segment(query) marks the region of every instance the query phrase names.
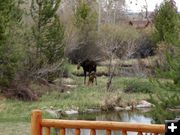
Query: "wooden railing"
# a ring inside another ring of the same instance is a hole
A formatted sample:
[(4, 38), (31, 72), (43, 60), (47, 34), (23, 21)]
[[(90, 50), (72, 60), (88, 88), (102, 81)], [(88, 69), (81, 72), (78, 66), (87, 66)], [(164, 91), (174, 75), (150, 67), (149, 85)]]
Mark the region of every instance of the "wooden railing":
[(137, 132), (137, 135), (141, 135), (144, 133), (153, 133), (154, 135), (163, 134), (165, 133), (165, 127), (164, 125), (154, 124), (140, 124), (134, 123), (120, 122), (100, 121), (91, 121), (71, 120), (64, 120), (46, 119), (42, 119), (42, 112), (39, 110), (35, 110), (32, 112), (31, 121), (31, 135), (43, 135), (42, 130), (44, 127), (45, 129), (45, 135), (50, 135), (50, 129), (53, 128), (60, 128), (59, 135), (65, 135), (66, 128), (71, 128), (75, 129), (75, 135), (80, 135), (80, 129), (90, 129), (90, 135), (96, 135), (96, 130), (106, 130), (106, 134), (104, 135), (111, 135), (111, 132), (115, 130), (120, 130), (122, 135), (127, 135), (127, 131), (133, 132)]

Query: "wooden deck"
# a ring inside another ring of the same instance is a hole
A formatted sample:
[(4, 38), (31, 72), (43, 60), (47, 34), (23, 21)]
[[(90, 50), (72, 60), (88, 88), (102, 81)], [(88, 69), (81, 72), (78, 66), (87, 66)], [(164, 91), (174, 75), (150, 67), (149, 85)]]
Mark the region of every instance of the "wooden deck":
[(75, 129), (75, 135), (80, 135), (80, 129), (90, 129), (90, 135), (96, 135), (96, 130), (101, 129), (99, 130), (104, 130), (106, 131), (106, 135), (111, 135), (111, 132), (115, 130), (120, 131), (122, 135), (127, 135), (128, 130), (129, 131), (133, 132), (137, 132), (137, 135), (141, 135), (144, 133), (153, 133), (154, 135), (163, 134), (165, 133), (165, 125), (155, 124), (141, 124), (124, 122), (120, 122), (104, 121), (92, 121), (72, 120), (66, 120), (46, 119), (42, 119), (42, 112), (39, 110), (35, 110), (32, 112), (31, 121), (31, 135), (43, 135), (42, 130), (44, 127), (45, 129), (45, 135), (50, 135), (50, 132), (51, 128), (60, 128), (59, 135), (65, 135), (66, 128), (70, 128)]

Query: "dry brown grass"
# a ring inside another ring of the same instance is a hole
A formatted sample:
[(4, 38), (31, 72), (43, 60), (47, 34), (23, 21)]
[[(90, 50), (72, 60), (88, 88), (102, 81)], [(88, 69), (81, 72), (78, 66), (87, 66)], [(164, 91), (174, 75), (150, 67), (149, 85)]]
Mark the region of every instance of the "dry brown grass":
[(0, 135), (30, 135), (30, 123), (22, 123), (24, 122), (20, 123), (22, 122), (18, 123), (13, 123), (7, 122), (7, 123), (5, 122), (1, 123), (0, 121)]

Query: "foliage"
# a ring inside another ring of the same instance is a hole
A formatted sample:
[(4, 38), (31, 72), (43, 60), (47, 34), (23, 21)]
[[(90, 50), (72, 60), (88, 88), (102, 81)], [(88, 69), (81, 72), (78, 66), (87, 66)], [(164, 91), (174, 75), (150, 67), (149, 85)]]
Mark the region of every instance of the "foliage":
[[(154, 21), (156, 21), (155, 24), (156, 26), (156, 23), (162, 26), (163, 30), (158, 27), (156, 28), (156, 32), (163, 34), (165, 35), (161, 35), (160, 41), (164, 41), (164, 44), (159, 44), (159, 48), (164, 48), (159, 51), (164, 52), (163, 53), (162, 55), (165, 57), (166, 61), (166, 66), (168, 70), (161, 72), (159, 69), (158, 73), (162, 76), (160, 77), (168, 77), (168, 78), (173, 80), (175, 82), (173, 83), (167, 84), (164, 88), (164, 89), (169, 90), (171, 89), (177, 91), (175, 90), (179, 91), (179, 84), (180, 82), (178, 81), (180, 68), (180, 56), (179, 58), (180, 51), (180, 47), (178, 43), (180, 42), (179, 38), (178, 38), (180, 35), (180, 28), (178, 22), (179, 24), (180, 19), (177, 15), (176, 11), (176, 7), (173, 5), (172, 1), (167, 2), (166, 0), (165, 3), (161, 4), (161, 5), (156, 18), (161, 18)], [(162, 25), (166, 24), (166, 21), (168, 21), (167, 27)], [(171, 14), (171, 17), (169, 16), (169, 10)], [(159, 20), (163, 18), (164, 16), (164, 19), (163, 20)], [(173, 34), (174, 34), (176, 35), (172, 35)], [(173, 21), (172, 19), (173, 17)], [(173, 38), (171, 37), (173, 36)], [(159, 53), (161, 52), (157, 52)], [(165, 20), (165, 23), (164, 21)], [(173, 27), (170, 27), (171, 26)], [(158, 35), (157, 36), (158, 38)], [(167, 36), (169, 37), (166, 37)]]
[(61, 64), (63, 63), (64, 51), (64, 27), (60, 21), (57, 15), (57, 11), (60, 5), (61, 0), (55, 0), (51, 1), (47, 0), (32, 0), (30, 9), (31, 11), (31, 24), (25, 24), (26, 17), (30, 17), (29, 14), (25, 14), (25, 10), (29, 10), (27, 9), (23, 10), (21, 9), (28, 5), (20, 0), (8, 0), (6, 1), (1, 1), (0, 10), (3, 12), (0, 12), (0, 71), (0, 86), (9, 86), (2, 92), (9, 97), (10, 95), (19, 99), (26, 100), (33, 98), (34, 97), (30, 95), (36, 95), (28, 87), (26, 80), (28, 80), (30, 76), (37, 79), (39, 77), (51, 80), (61, 75)]
[(116, 65), (113, 65), (112, 63), (113, 59), (118, 58), (125, 59), (131, 56), (133, 53), (136, 47), (135, 43), (134, 45), (136, 39), (138, 38), (139, 34), (135, 29), (127, 27), (126, 25), (120, 27), (119, 25), (114, 25), (106, 24), (101, 27), (100, 30), (98, 37), (98, 45), (101, 49), (103, 53), (104, 57), (109, 59), (109, 73), (108, 71), (109, 78), (107, 82), (107, 91), (111, 90), (112, 80), (113, 77), (115, 73)]
[(22, 13), (19, 7), (20, 1), (8, 0), (5, 1), (1, 0), (0, 3), (0, 11), (1, 9), (0, 16), (0, 72), (0, 85), (2, 86), (6, 86), (14, 79), (18, 66), (18, 62), (20, 57), (18, 53), (19, 53), (18, 47), (19, 43), (16, 38), (18, 38), (19, 34), (17, 30), (18, 27), (20, 26), (21, 22)]
[(44, 54), (46, 58), (48, 63), (51, 64), (58, 61), (63, 58), (64, 52), (64, 45), (63, 41), (64, 37), (64, 28), (62, 24), (60, 22), (58, 17), (56, 15), (55, 18), (54, 22), (51, 23), (53, 24), (49, 26), (48, 25), (47, 30), (44, 35), (47, 38), (43, 40), (45, 41), (43, 42), (44, 46), (42, 50), (42, 51)]
[(149, 56), (154, 56), (156, 53), (156, 47), (157, 49), (156, 45), (152, 39), (150, 35), (146, 34), (142, 35), (141, 36), (139, 39), (137, 39), (136, 43), (137, 41), (138, 46), (135, 51), (134, 54), (132, 54), (131, 58), (145, 58)]
[(140, 36), (140, 34), (135, 29), (130, 27), (126, 25), (121, 24), (121, 26), (117, 25), (107, 24), (100, 26), (100, 31), (98, 37), (99, 40), (98, 43), (100, 47), (107, 56), (110, 57), (112, 52), (112, 50), (116, 49), (115, 53), (114, 54), (118, 57), (120, 58), (125, 57), (129, 57), (136, 47), (135, 42)]
[(63, 41), (64, 37), (64, 27), (61, 23), (56, 13), (60, 5), (61, 0), (56, 0), (52, 1), (46, 0), (40, 1), (36, 0), (32, 0), (31, 7), (31, 17), (33, 18), (34, 24), (32, 28), (32, 34), (33, 34), (36, 51), (36, 57), (38, 66), (36, 67), (40, 68), (44, 62), (45, 63), (52, 64), (52, 63), (57, 62), (61, 60), (63, 56), (64, 45)]
[(178, 39), (177, 22), (178, 16), (177, 11), (177, 7), (175, 6), (175, 2), (173, 0), (169, 1), (167, 1), (165, 0), (159, 7), (156, 11), (154, 20), (154, 24), (155, 28), (154, 37), (157, 42), (160, 41), (164, 41), (171, 44), (176, 44), (176, 39)]
[[(155, 18), (155, 32), (154, 34), (156, 41), (165, 43), (165, 47), (160, 44), (160, 47), (164, 49), (162, 49), (163, 54), (162, 54), (165, 59), (165, 62), (166, 70), (163, 70), (159, 69), (157, 73), (158, 73), (158, 76), (163, 77), (165, 77), (173, 81), (173, 82), (162, 83), (158, 81), (156, 81), (163, 90), (163, 92), (161, 92), (157, 93), (159, 102), (152, 98), (156, 106), (156, 109), (151, 112), (154, 114), (154, 117), (158, 117), (160, 118), (156, 120), (162, 122), (160, 115), (169, 118), (173, 119), (176, 115), (176, 113), (175, 112), (171, 112), (170, 111), (171, 115), (168, 115), (169, 108), (175, 108), (179, 106), (180, 100), (180, 93), (179, 95), (180, 89), (179, 73), (180, 69), (180, 56), (179, 58), (180, 50), (180, 37), (180, 30), (179, 23), (180, 19), (177, 13), (177, 8), (174, 4), (174, 1), (164, 1), (166, 2), (162, 3), (157, 11)], [(177, 94), (170, 95), (169, 92), (172, 91), (176, 93)]]
[(131, 81), (126, 81), (125, 84), (124, 91), (128, 93), (153, 93), (153, 89), (154, 89), (153, 85), (149, 82), (143, 81), (133, 80)]
[(73, 66), (73, 69), (71, 63), (70, 65), (67, 59), (66, 58), (63, 64), (63, 68), (62, 66), (63, 70), (63, 77), (71, 77), (72, 75), (72, 70), (75, 69), (73, 70), (77, 71), (75, 66), (74, 68)]
[(31, 2), (30, 13), (32, 21), (32, 25), (30, 31), (27, 27), (25, 34), (26, 32), (26, 38), (24, 38), (25, 41), (29, 41), (26, 47), (25, 46), (26, 53), (26, 57), (24, 61), (25, 71), (29, 73), (29, 77), (33, 78), (34, 79), (41, 78), (46, 79), (49, 81), (53, 81), (56, 77), (61, 77), (62, 73), (61, 67), (63, 63), (64, 57), (64, 45), (65, 47), (64, 38), (65, 28), (63, 24), (62, 24), (58, 15), (57, 16), (57, 12), (60, 6), (61, 0), (55, 0), (51, 1), (47, 0), (32, 0)]
[(166, 94), (158, 94), (158, 98), (156, 99), (152, 96), (151, 95), (150, 101), (157, 106), (151, 111), (152, 116), (156, 123), (164, 123), (164, 120), (170, 119), (174, 119), (178, 114), (178, 110), (176, 113), (176, 109), (178, 109), (174, 106), (178, 106), (180, 102), (180, 97), (175, 94), (167, 93), (166, 91)]
[(78, 34), (77, 40), (77, 44), (75, 49), (71, 49), (73, 50), (69, 53), (69, 57), (71, 61), (76, 63), (79, 60), (83, 60), (87, 58), (91, 59), (95, 59), (98, 54), (98, 49), (96, 45), (97, 29), (97, 13), (93, 9), (89, 3), (85, 1), (80, 1), (79, 4), (78, 4), (74, 14), (75, 19), (74, 20), (74, 26), (76, 27), (77, 31), (77, 36)]
[(87, 4), (83, 2), (82, 1), (77, 9), (76, 13), (75, 14), (76, 19), (75, 22), (76, 20), (75, 25), (76, 23), (77, 27), (81, 28), (79, 27), (84, 28), (80, 25), (84, 25), (85, 23), (89, 23), (89, 19), (88, 21), (89, 17), (88, 19), (89, 15), (90, 11), (91, 13), (91, 9), (88, 4)]

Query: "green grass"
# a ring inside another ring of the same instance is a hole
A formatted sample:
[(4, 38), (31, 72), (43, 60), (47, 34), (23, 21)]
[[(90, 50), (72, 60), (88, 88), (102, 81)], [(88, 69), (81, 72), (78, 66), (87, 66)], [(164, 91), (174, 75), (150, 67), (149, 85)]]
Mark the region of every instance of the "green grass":
[[(118, 97), (121, 99), (120, 103), (123, 107), (124, 106), (128, 105), (134, 102), (137, 102), (143, 99), (145, 99), (145, 100), (149, 98), (149, 94), (141, 93), (124, 93), (125, 82), (126, 82), (130, 80), (149, 81), (146, 79), (135, 78), (121, 77), (114, 77), (113, 80), (113, 88), (112, 92), (107, 92), (106, 89), (106, 83), (108, 78), (104, 76), (96, 78), (98, 79), (98, 85), (88, 86), (84, 85), (83, 82), (83, 77), (78, 77), (72, 76), (73, 80), (74, 80), (76, 85), (77, 85), (77, 88), (76, 88), (67, 92), (62, 93), (55, 90), (51, 92), (47, 93), (47, 92), (35, 102), (24, 102), (16, 100), (4, 99), (0, 100), (0, 134), (5, 135), (3, 134), (9, 135), (13, 134), (15, 132), (19, 135), (26, 135), (29, 130), (30, 122), (30, 118), (31, 112), (33, 109), (37, 109), (52, 108), (57, 109), (68, 110), (73, 109), (82, 111), (83, 110), (89, 108), (100, 107), (105, 104), (105, 100), (108, 100), (111, 105), (111, 101), (112, 101)], [(43, 117), (46, 118), (51, 118), (51, 116), (43, 111)], [(35, 83), (32, 87), (36, 87)], [(16, 129), (24, 129), (21, 131)], [(12, 130), (17, 130), (15, 131), (13, 132)], [(39, 89), (39, 85), (37, 88)]]
[[(19, 121), (24, 122), (30, 121), (30, 114), (33, 109), (40, 109), (53, 107), (53, 108), (66, 110), (70, 109), (81, 110), (88, 109), (86, 108), (100, 107), (105, 99), (105, 98), (109, 98), (118, 97), (116, 96), (122, 97), (122, 103), (127, 104), (129, 100), (130, 101), (135, 100), (146, 99), (150, 96), (147, 94), (142, 94), (136, 93), (128, 94), (123, 92), (124, 82), (125, 81), (134, 78), (122, 78), (118, 77), (113, 79), (113, 92), (106, 92), (106, 87), (107, 77), (98, 77), (98, 85), (91, 86), (87, 86), (83, 84), (83, 78), (81, 77), (74, 77), (74, 79), (78, 87), (73, 90), (68, 91), (71, 93), (66, 92), (62, 93), (55, 91), (48, 93), (45, 94), (41, 97), (40, 97), (38, 101), (34, 102), (21, 102), (23, 101), (5, 99), (0, 101), (0, 122), (15, 122)], [(107, 97), (110, 96), (111, 94), (111, 97)]]

